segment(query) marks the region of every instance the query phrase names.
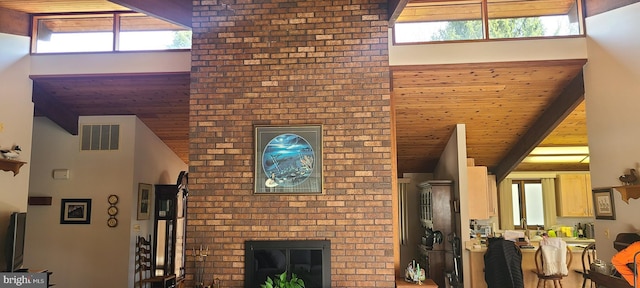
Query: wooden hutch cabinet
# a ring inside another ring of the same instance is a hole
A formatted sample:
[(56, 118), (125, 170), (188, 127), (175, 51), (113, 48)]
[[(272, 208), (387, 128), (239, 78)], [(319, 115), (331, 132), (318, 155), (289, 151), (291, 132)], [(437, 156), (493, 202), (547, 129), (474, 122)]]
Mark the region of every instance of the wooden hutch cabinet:
[[(153, 243), (154, 251), (153, 255), (154, 259), (153, 270), (155, 276), (175, 275), (178, 283), (183, 281), (185, 273), (185, 239), (186, 217), (186, 204), (188, 191), (185, 184), (174, 185), (156, 184), (155, 189), (154, 236)], [(182, 182), (180, 177), (178, 183)]]
[(452, 205), (454, 200), (453, 195), (452, 181), (448, 180), (431, 180), (419, 184), (420, 192), (420, 219), (424, 230), (431, 229), (441, 235), (440, 241), (436, 241), (433, 245), (426, 243), (425, 235), (423, 234), (422, 244), (418, 246), (423, 258), (423, 263), (427, 278), (431, 279), (440, 287), (445, 287), (446, 283), (446, 274), (454, 269), (454, 255), (451, 244), (455, 229), (455, 213)]

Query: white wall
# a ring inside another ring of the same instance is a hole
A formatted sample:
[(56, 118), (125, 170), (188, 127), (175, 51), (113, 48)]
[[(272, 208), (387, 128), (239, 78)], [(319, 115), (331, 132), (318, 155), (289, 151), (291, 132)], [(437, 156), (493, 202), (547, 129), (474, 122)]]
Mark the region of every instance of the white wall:
[[(52, 206), (28, 206), (28, 230), (26, 238), (25, 265), (34, 268), (46, 268), (53, 272), (51, 282), (62, 287), (84, 287), (89, 283), (94, 287), (133, 287), (133, 259), (135, 236), (152, 234), (153, 227), (152, 220), (137, 221), (136, 211), (138, 183), (174, 183), (179, 171), (186, 169), (186, 165), (135, 116), (94, 116), (80, 118), (80, 124), (120, 124), (120, 138), (119, 151), (79, 151), (79, 137), (71, 135), (46, 118), (39, 117), (34, 120), (34, 144), (32, 156), (34, 167), (31, 176), (30, 196), (52, 196)], [(60, 224), (61, 198), (92, 198), (91, 224)], [(107, 227), (107, 197), (112, 194), (119, 195), (118, 227), (112, 228)], [(53, 169), (69, 169), (71, 177), (67, 180), (55, 180), (51, 177)], [(138, 224), (141, 229), (133, 229)]]
[(190, 51), (170, 51), (162, 52), (129, 52), (107, 53), (91, 53), (49, 54), (36, 54), (32, 56), (30, 75), (80, 74), (111, 73), (133, 73), (156, 72), (182, 72), (191, 70), (191, 55)]
[[(587, 58), (586, 39), (578, 37), (578, 38), (544, 39), (538, 39), (503, 41), (481, 41), (461, 43), (443, 43), (420, 45), (390, 45), (389, 52), (389, 61), (391, 66), (402, 65), (454, 64), (465, 63), (499, 62), (548, 60), (581, 59)], [(390, 37), (394, 34), (389, 31)]]
[(10, 212), (26, 212), (30, 169), (32, 164), (30, 162), (31, 141), (33, 114), (33, 105), (31, 101), (31, 81), (28, 77), (30, 61), (28, 55), (30, 38), (0, 33), (0, 149), (7, 149), (16, 144), (20, 146), (23, 152), (18, 160), (27, 162), (15, 177), (12, 172), (0, 171), (0, 271), (4, 271), (5, 261), (5, 244), (6, 231), (9, 220)]
[[(168, 147), (140, 120), (136, 118), (136, 131), (134, 149), (134, 170), (132, 188), (134, 192), (131, 200), (127, 202), (138, 204), (137, 193), (139, 183), (158, 184), (176, 184), (180, 171), (188, 171), (187, 165)], [(122, 206), (131, 214), (129, 226), (132, 232), (130, 239), (129, 267), (129, 287), (132, 288), (134, 277), (135, 246), (136, 236), (142, 236), (146, 237), (153, 235), (154, 229), (153, 215), (150, 216), (152, 220), (137, 220), (137, 205)]]
[[(29, 196), (52, 196), (52, 206), (29, 206), (25, 250), (25, 265), (30, 268), (48, 269), (54, 273), (50, 281), (61, 287), (82, 287), (90, 283), (94, 287), (126, 287), (129, 247), (129, 232), (127, 207), (131, 202), (134, 156), (135, 118), (130, 116), (117, 118), (81, 117), (80, 124), (120, 124), (120, 138), (119, 151), (79, 151), (79, 137), (71, 135), (46, 118), (38, 116), (34, 121), (32, 161), (33, 165)], [(92, 199), (91, 224), (60, 224), (61, 199), (88, 198)], [(111, 194), (117, 194), (120, 198), (118, 219), (121, 223), (115, 228), (107, 228), (107, 196)], [(53, 180), (52, 169), (70, 169), (70, 180)]]
[[(601, 14), (586, 19), (588, 38), (588, 47), (589, 61), (585, 69), (585, 92), (587, 121), (591, 159), (590, 168), (593, 187), (608, 187), (621, 185), (617, 178), (628, 168), (640, 169), (640, 150), (638, 144), (640, 140), (640, 122), (638, 116), (640, 104), (640, 58), (638, 54), (640, 45), (640, 2)], [(638, 210), (640, 210), (640, 199), (631, 199), (628, 204), (622, 201), (619, 192), (614, 191), (616, 220), (596, 220), (595, 224), (599, 258), (610, 259), (615, 252), (612, 243), (618, 233), (627, 232), (640, 232), (640, 223), (638, 219)], [(605, 234), (605, 230), (609, 231), (609, 238)]]
[[(461, 238), (462, 249), (461, 253), (462, 257), (462, 263), (463, 275), (467, 275), (465, 279), (469, 280), (470, 270), (470, 266), (469, 253), (464, 251), (464, 242), (470, 239), (469, 229), (466, 229), (469, 221), (468, 181), (466, 159), (467, 159), (466, 144), (466, 126), (463, 124), (457, 124), (445, 148), (435, 169), (434, 175), (434, 179), (453, 180), (454, 199), (459, 200), (460, 213), (453, 214), (455, 218), (457, 236)], [(471, 283), (465, 280), (464, 287), (469, 288)]]

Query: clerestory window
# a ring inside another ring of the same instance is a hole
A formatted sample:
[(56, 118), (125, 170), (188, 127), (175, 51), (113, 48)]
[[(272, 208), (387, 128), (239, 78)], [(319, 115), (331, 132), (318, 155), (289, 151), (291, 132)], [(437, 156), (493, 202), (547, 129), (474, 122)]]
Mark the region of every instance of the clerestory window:
[(140, 13), (124, 12), (114, 12), (112, 13), (82, 14), (62, 15), (39, 15), (33, 17), (32, 45), (31, 52), (33, 53), (99, 52), (189, 49), (191, 49), (191, 29)]
[(393, 27), (393, 38), (395, 44), (471, 40), (510, 39), (517, 38), (551, 37), (584, 35), (583, 30), (582, 0), (483, 0), (457, 1), (410, 1), (396, 20)]

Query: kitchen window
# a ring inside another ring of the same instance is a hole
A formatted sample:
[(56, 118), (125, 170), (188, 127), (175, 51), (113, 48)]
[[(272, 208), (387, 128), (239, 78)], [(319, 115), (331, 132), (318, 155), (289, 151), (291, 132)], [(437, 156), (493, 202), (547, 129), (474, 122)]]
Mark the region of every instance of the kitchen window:
[[(514, 228), (519, 229), (534, 229), (538, 226), (544, 226), (544, 215), (542, 185), (540, 181), (532, 180), (513, 180), (512, 182), (513, 220)], [(528, 226), (524, 228), (523, 224)]]

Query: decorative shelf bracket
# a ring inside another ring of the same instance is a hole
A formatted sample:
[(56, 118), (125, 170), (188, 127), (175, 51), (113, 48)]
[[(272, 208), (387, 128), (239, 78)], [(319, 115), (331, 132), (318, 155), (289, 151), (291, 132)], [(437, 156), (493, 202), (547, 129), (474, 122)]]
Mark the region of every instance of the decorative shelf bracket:
[(15, 177), (19, 172), (19, 169), (27, 162), (25, 162), (14, 160), (4, 159), (0, 159), (0, 170), (7, 171), (12, 171)]
[(622, 200), (629, 204), (629, 199), (636, 199), (640, 198), (640, 185), (628, 185), (626, 186), (622, 186), (612, 187), (615, 189), (620, 192)]

